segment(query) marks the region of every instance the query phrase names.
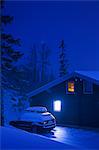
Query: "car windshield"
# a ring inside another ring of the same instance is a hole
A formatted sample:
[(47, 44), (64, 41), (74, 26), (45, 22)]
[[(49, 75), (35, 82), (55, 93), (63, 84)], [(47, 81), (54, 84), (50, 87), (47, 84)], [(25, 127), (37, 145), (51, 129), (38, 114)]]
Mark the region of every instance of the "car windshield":
[(28, 108), (24, 111), (29, 112), (44, 113), (47, 112), (47, 109), (44, 107), (30, 107)]
[(44, 113), (48, 111), (46, 111), (35, 111), (38, 113)]
[(33, 110), (24, 110), (27, 112), (36, 112)]
[(48, 111), (42, 111), (30, 110), (24, 110), (27, 112), (33, 112), (40, 113), (44, 113)]

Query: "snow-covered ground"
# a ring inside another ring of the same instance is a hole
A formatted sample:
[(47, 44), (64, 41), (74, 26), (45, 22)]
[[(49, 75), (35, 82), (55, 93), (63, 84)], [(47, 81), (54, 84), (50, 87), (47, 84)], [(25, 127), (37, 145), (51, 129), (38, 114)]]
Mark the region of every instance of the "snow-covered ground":
[(58, 149), (62, 150), (71, 149), (78, 149), (68, 144), (66, 144), (60, 143), (56, 141), (54, 141), (46, 137), (39, 135), (38, 135), (31, 133), (18, 129), (11, 127), (13, 128), (7, 127), (0, 127), (1, 145), (1, 150), (45, 150), (43, 149), (47, 150), (49, 149), (54, 150)]
[(55, 140), (53, 141), (57, 141), (67, 144), (78, 147), (80, 149), (90, 149), (99, 150), (99, 131), (86, 130), (82, 129), (69, 128), (65, 127), (61, 127), (57, 126), (53, 132), (51, 133), (53, 134), (43, 134), (44, 136), (49, 137), (49, 138)]
[(57, 126), (51, 133), (43, 133), (40, 135), (32, 133), (27, 132), (20, 129), (17, 129), (13, 127), (2, 127), (0, 128), (1, 142), (2, 150), (17, 150), (15, 149), (24, 150), (35, 150), (50, 149), (54, 150), (59, 149), (61, 150), (72, 149), (89, 150), (87, 149), (99, 150), (99, 131), (86, 130), (82, 129), (69, 128), (65, 127), (61, 127)]

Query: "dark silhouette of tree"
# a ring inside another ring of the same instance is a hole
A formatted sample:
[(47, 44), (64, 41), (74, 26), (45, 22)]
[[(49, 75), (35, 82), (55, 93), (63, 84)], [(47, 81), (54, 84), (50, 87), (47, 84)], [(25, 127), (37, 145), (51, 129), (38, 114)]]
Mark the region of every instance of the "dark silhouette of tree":
[(31, 77), (33, 80), (33, 82), (38, 82), (38, 54), (37, 50), (38, 52), (36, 45), (34, 44), (30, 52), (29, 63), (29, 68), (31, 73)]
[[(35, 44), (33, 46), (30, 51), (29, 55), (28, 64), (27, 62), (26, 68), (28, 68), (28, 70), (27, 74), (30, 73), (28, 74), (32, 77), (28, 78), (28, 82), (31, 84), (32, 82), (32, 86), (36, 88), (38, 88), (38, 87), (43, 85), (49, 82), (50, 81), (52, 81), (54, 76), (53, 73), (51, 66), (50, 59), (51, 51), (46, 44), (47, 43), (42, 43), (40, 46)], [(24, 75), (26, 72), (25, 70), (25, 72)]]
[[(20, 41), (19, 39), (15, 39), (12, 35), (5, 33), (3, 28), (2, 28), (1, 37), (1, 63), (2, 71), (6, 71), (11, 70), (14, 66), (15, 64), (14, 63), (18, 61), (22, 56), (23, 55), (19, 50), (15, 50), (14, 46), (20, 46)], [(9, 16), (2, 16), (1, 15), (2, 27), (4, 27), (8, 22), (9, 24), (9, 19), (7, 20), (6, 21), (6, 17), (8, 17)], [(12, 22), (12, 19), (10, 17), (10, 15), (9, 17), (10, 18)]]
[[(1, 81), (2, 85), (2, 91), (4, 87), (5, 88), (8, 88), (6, 87), (11, 88), (12, 86), (12, 84), (10, 84), (8, 79), (7, 76), (10, 71), (14, 68), (15, 68), (15, 63), (24, 55), (18, 50), (16, 50), (16, 46), (20, 46), (20, 39), (18, 39), (14, 38), (11, 34), (5, 32), (4, 30), (7, 25), (7, 24), (11, 24), (13, 20), (13, 17), (9, 15), (5, 15), (4, 16), (3, 11), (1, 11), (1, 17), (0, 15), (1, 25), (1, 41), (0, 45), (1, 49), (1, 73), (2, 83)], [(4, 107), (3, 100), (1, 100), (1, 125), (4, 125)], [(1, 2), (1, 6), (2, 10), (4, 8), (4, 4), (2, 0)], [(3, 90), (1, 93), (3, 94)]]
[(41, 47), (40, 56), (41, 72), (41, 81), (44, 82), (42, 81), (47, 81), (51, 78), (49, 76), (51, 75), (48, 75), (48, 71), (50, 67), (50, 63), (49, 59), (51, 52), (51, 51), (46, 44), (47, 43), (42, 43)]
[(68, 61), (66, 56), (66, 52), (64, 40), (61, 40), (59, 47), (60, 51), (59, 52), (59, 76), (61, 77), (67, 74), (68, 72)]

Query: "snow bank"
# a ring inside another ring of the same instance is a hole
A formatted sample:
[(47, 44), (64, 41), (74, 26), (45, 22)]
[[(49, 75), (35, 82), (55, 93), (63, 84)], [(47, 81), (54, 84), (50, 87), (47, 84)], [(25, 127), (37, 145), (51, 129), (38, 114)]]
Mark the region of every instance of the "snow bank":
[(4, 106), (3, 104), (4, 110), (4, 115), (3, 113), (4, 117), (4, 125), (6, 126), (10, 124), (8, 123), (12, 120), (19, 120), (20, 118), (20, 117), (26, 108), (29, 107), (29, 103), (28, 100), (23, 100), (26, 98), (24, 97), (19, 95), (16, 91), (8, 89), (7, 90), (3, 90), (2, 93), (2, 99)]
[(78, 149), (74, 147), (73, 147), (70, 145), (65, 144), (54, 141), (42, 136), (31, 133), (29, 133), (25, 131), (19, 129), (11, 128), (4, 127), (0, 127), (1, 141), (1, 149), (4, 150), (14, 150), (18, 149), (23, 150), (42, 150), (46, 149), (46, 150), (50, 149), (54, 150), (58, 149), (62, 150), (71, 149)]

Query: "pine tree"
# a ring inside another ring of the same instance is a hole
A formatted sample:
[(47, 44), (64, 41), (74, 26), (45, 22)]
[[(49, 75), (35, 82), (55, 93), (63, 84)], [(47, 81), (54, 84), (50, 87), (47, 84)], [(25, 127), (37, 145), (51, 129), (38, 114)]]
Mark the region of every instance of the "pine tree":
[[(11, 24), (13, 20), (13, 16), (8, 15), (4, 15), (2, 10), (0, 20), (1, 18), (1, 41), (0, 45), (1, 49), (1, 61), (2, 77), (2, 86), (4, 87), (7, 82), (5, 84), (7, 74), (14, 68), (15, 68), (15, 66), (16, 62), (24, 55), (18, 50), (16, 50), (16, 46), (21, 46), (21, 42), (20, 39), (16, 38), (14, 38), (11, 34), (7, 33), (5, 33), (4, 29), (6, 28), (7, 24)], [(2, 2), (1, 5), (3, 10), (3, 7), (4, 9), (4, 4), (2, 0), (1, 2)], [(4, 86), (3, 85), (4, 83)]]
[[(14, 67), (14, 63), (18, 61), (19, 59), (24, 54), (20, 53), (20, 51), (14, 49), (14, 46), (20, 46), (20, 40), (18, 39), (14, 39), (14, 37), (10, 34), (5, 33), (3, 29), (2, 28), (1, 37), (1, 62), (2, 72), (3, 70), (6, 71), (10, 70)], [(9, 24), (12, 20), (13, 19), (9, 16), (1, 16), (2, 26), (3, 28), (8, 22)]]
[(61, 40), (59, 47), (60, 51), (59, 52), (59, 76), (61, 77), (67, 74), (68, 72), (68, 61), (66, 57), (66, 52), (64, 40)]
[[(1, 94), (2, 92), (1, 96), (3, 93), (3, 88), (7, 87), (9, 88), (13, 87), (12, 86), (9, 82), (7, 77), (9, 72), (14, 68), (15, 68), (15, 64), (23, 55), (19, 50), (15, 50), (15, 46), (20, 46), (20, 39), (16, 39), (10, 34), (5, 32), (4, 30), (7, 25), (7, 24), (11, 24), (13, 20), (13, 17), (9, 15), (3, 15), (3, 10), (1, 13), (0, 19), (1, 21), (1, 41), (0, 45), (1, 49), (1, 76), (2, 80), (1, 80), (2, 85), (2, 89)], [(2, 99), (1, 101), (1, 106), (2, 106), (1, 110), (2, 112), (1, 117), (2, 121), (1, 119), (1, 124), (4, 125), (4, 105)], [(1, 6), (2, 10), (4, 7), (4, 4), (2, 0), (1, 2), (1, 4), (2, 8)]]

